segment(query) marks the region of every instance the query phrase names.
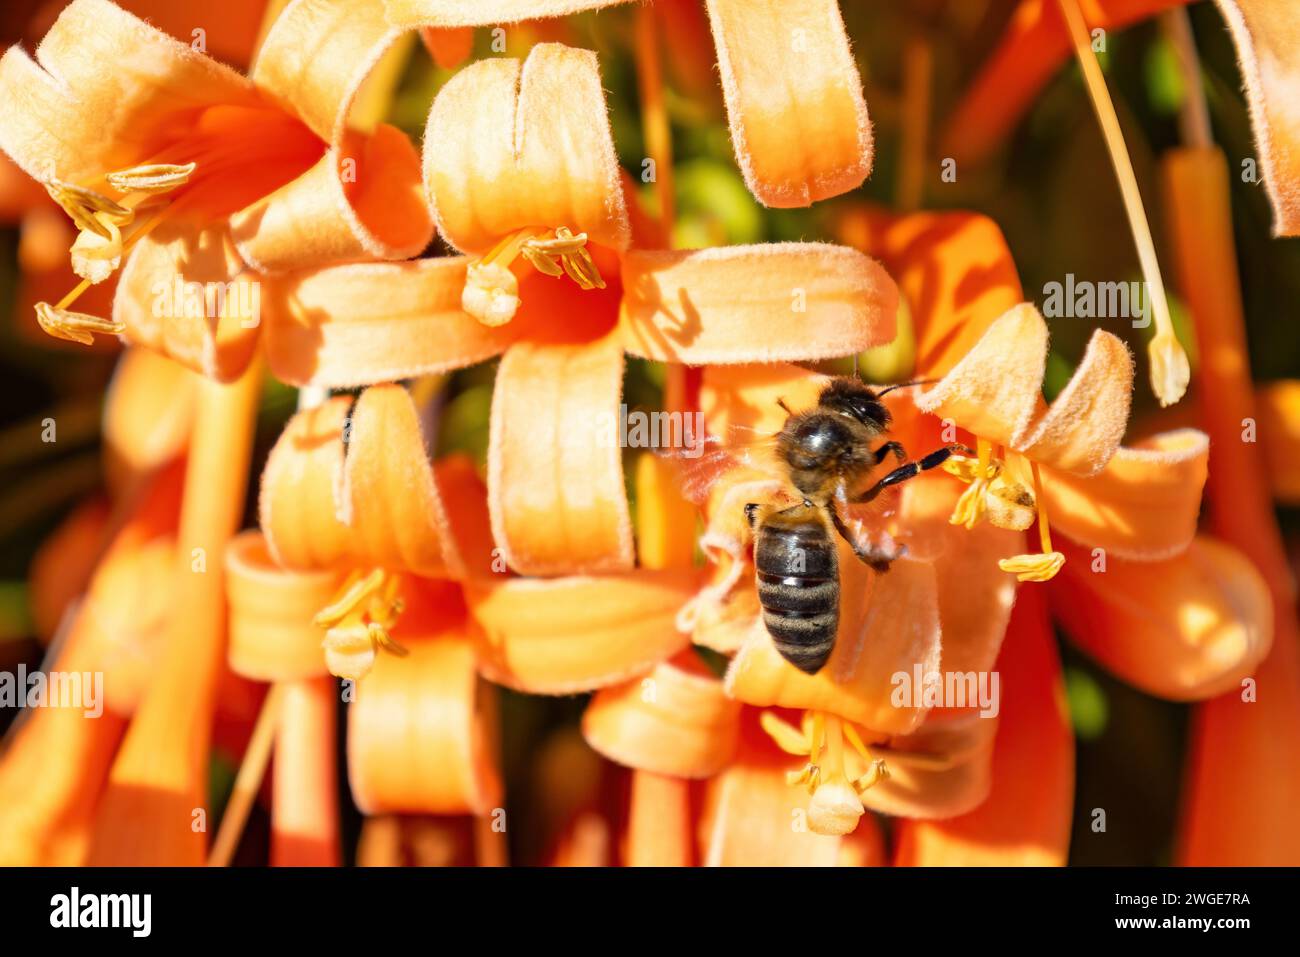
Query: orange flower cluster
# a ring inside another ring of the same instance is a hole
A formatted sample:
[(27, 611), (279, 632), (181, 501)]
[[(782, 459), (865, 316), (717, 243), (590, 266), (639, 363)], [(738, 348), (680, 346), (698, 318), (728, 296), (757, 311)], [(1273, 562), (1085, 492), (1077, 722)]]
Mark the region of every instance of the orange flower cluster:
[[(272, 863), (340, 862), (334, 721), (339, 693), (347, 703), (345, 775), (367, 824), (360, 860), (504, 863), (506, 825), (497, 686), (528, 695), (591, 695), (580, 725), (585, 748), (629, 771), (621, 819), (598, 814), (558, 783), (553, 863), (708, 864), (1064, 864), (1073, 813), (1074, 745), (1051, 622), (1122, 680), (1163, 699), (1211, 702), (1198, 720), (1197, 785), (1189, 797), (1187, 858), (1215, 862), (1269, 857), (1249, 828), (1224, 838), (1213, 823), (1234, 800), (1205, 762), (1280, 763), (1273, 827), (1300, 786), (1299, 748), (1278, 759), (1263, 742), (1269, 727), (1300, 735), (1294, 596), (1280, 568), (1267, 496), (1233, 460), (1228, 416), (1128, 443), (1135, 364), (1121, 339), (1097, 329), (1066, 386), (1044, 400), (1049, 326), (1025, 295), (1001, 230), (985, 215), (841, 204), (826, 241), (671, 249), (671, 194), (660, 185), (660, 217), (647, 217), (616, 152), (596, 53), (554, 41), (468, 63), (470, 30), (616, 6), (615, 0), (297, 0), (279, 5), (245, 76), (104, 0), (72, 0), (31, 55), (15, 46), (0, 59), (0, 146), (72, 219), (72, 291), (34, 308), (47, 333), (83, 344), (113, 334), (129, 345), (108, 398), (104, 430), (111, 503), (76, 512), (32, 571), (44, 631), (66, 621), (54, 668), (105, 674), (105, 716), (47, 710), (25, 721), (0, 756), (0, 864), (227, 864), (272, 753)], [(966, 450), (847, 516), (854, 536), (899, 547), (889, 571), (872, 570), (840, 540), (836, 650), (815, 675), (784, 660), (763, 623), (746, 505), (798, 505), (788, 474), (747, 461), (714, 475), (699, 509), (683, 495), (683, 461), (642, 454), (629, 477), (616, 436), (627, 356), (665, 366), (665, 410), (701, 417), (709, 436), (774, 435), (827, 386), (826, 363), (894, 345), (902, 348), (889, 435), (914, 457), (943, 446)], [(712, 36), (737, 164), (752, 195), (767, 207), (803, 207), (854, 191), (870, 175), (874, 148), (861, 79), (836, 1), (662, 0), (638, 13), (638, 30), (670, 24), (688, 40)], [(1173, 225), (1201, 348), (1200, 389), (1244, 418), (1254, 413), (1242, 342), (1214, 314), (1240, 315), (1222, 171), (1210, 146), (1168, 160), (1175, 202), (1208, 204)], [(1071, 49), (1069, 23), (1116, 29), (1177, 3), (1026, 0), (945, 132), (961, 162), (989, 153)], [(1279, 234), (1300, 225), (1300, 129), (1293, 123), (1300, 35), (1278, 1), (1221, 0), (1243, 63)], [(497, 358), (484, 470), (463, 454), (432, 458), (445, 374)], [(450, 75), (430, 104), (421, 153), (399, 128), (379, 121), (409, 32), (418, 30)], [(256, 489), (258, 528), (240, 531), (263, 371), (300, 390), (299, 408), (273, 444)], [(246, 756), (218, 829), (205, 794), (214, 720)], [(1161, 326), (1154, 383), (1162, 403), (1181, 396), (1182, 346)], [(1280, 386), (1261, 405), (1291, 437), (1269, 453), (1295, 462), (1295, 395)], [(930, 675), (993, 679), (991, 700), (921, 693)], [(1253, 679), (1270, 681), (1267, 718), (1228, 700)], [(71, 308), (97, 285), (116, 282), (107, 317)], [(663, 109), (653, 32), (642, 95)], [(432, 817), (472, 817), (470, 850)], [(592, 774), (590, 761), (566, 752), (555, 779)], [(1197, 529), (1207, 475), (1215, 514), (1211, 535)], [(1250, 535), (1233, 529), (1228, 503), (1246, 503)], [(1271, 846), (1296, 862), (1295, 822)], [(877, 816), (895, 819), (888, 852)], [(427, 256), (435, 231), (450, 252)]]

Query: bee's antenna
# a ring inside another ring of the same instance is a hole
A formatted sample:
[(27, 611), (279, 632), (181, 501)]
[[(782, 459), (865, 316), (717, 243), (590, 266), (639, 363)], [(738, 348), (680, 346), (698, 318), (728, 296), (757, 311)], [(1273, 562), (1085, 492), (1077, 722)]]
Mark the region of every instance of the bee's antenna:
[(909, 382), (892, 385), (885, 388), (876, 393), (877, 397), (882, 396), (899, 389), (925, 385), (931, 385), (937, 383), (939, 379), (926, 379), (924, 380), (916, 380)]

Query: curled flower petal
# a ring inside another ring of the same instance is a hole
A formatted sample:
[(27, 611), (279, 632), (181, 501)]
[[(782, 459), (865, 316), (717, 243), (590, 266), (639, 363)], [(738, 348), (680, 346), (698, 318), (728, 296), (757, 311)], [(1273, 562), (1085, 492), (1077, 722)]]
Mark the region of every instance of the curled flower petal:
[[(341, 491), (342, 517), (354, 534), (351, 554), (365, 564), (406, 569), (423, 576), (462, 578), (471, 571), (457, 545), (456, 530), (441, 490), (438, 477), (430, 465), (414, 401), (407, 390), (397, 385), (380, 385), (364, 391), (351, 412), (351, 427)], [(462, 520), (475, 521), (468, 499)], [(478, 501), (478, 525), (482, 524), (483, 501)], [(486, 575), (485, 566), (476, 571)]]
[(1095, 330), (1072, 378), (1048, 408), (1015, 437), (1014, 448), (1035, 460), (1057, 469), (1087, 475), (1100, 471), (1119, 447), (1127, 427), (1134, 373), (1133, 362), (1122, 340), (1102, 330)]
[[(1121, 447), (1102, 471), (1091, 477), (1078, 477), (1046, 467), (1042, 470), (1043, 492), (1053, 528), (1080, 543), (1119, 557), (1151, 561), (1171, 557), (1184, 549), (1194, 536), (1202, 491), (1207, 473), (1208, 440), (1203, 432), (1187, 429), (1159, 434), (1132, 447)], [(1012, 455), (1008, 465), (1025, 482), (1030, 481), (1027, 463)]]
[(989, 441), (1009, 445), (1029, 426), (1042, 401), (1041, 390), (1047, 351), (1047, 327), (1042, 317), (1032, 305), (1026, 303), (1014, 307), (995, 321), (970, 351), (932, 388), (916, 396), (916, 405), (922, 410), (951, 421)]
[(281, 272), (319, 264), (363, 259), (406, 259), (419, 253), (433, 237), (433, 225), (421, 195), (418, 154), (404, 133), (392, 126), (381, 125), (369, 134), (349, 132), (305, 173), (236, 213), (231, 219), (231, 232), (243, 259), (260, 272)]
[(301, 118), (324, 141), (337, 144), (342, 138), (353, 99), (366, 76), (401, 32), (388, 22), (381, 2), (370, 0), (334, 0), (326, 5), (310, 0), (294, 0), (275, 19), (260, 48), (250, 76), (255, 84)]
[(486, 814), (501, 804), (501, 784), (496, 765), (495, 692), (476, 677), (474, 644), (463, 634), (463, 624), (435, 626), (426, 622), (422, 638), (408, 641), (408, 656), (379, 655), (371, 672), (359, 683), (348, 716), (348, 775), (354, 800), (364, 813)]
[(336, 397), (318, 407), (302, 411), (291, 420), (270, 455), (263, 475), (259, 514), (270, 552), (283, 567), (298, 569), (334, 568), (345, 562), (405, 570), (432, 577), (463, 577), (469, 574), (486, 574), (491, 559), (485, 494), (467, 458), (452, 456), (431, 467), (412, 396), (403, 388), (392, 384), (370, 388), (353, 406), (349, 397)]
[(228, 662), (235, 673), (257, 681), (291, 681), (328, 674), (321, 645), (323, 633), (312, 621), (319, 610), (329, 604), (339, 585), (339, 574), (334, 570), (308, 571), (287, 571), (273, 561), (262, 533), (249, 531), (235, 537), (227, 548), (225, 558), (227, 596), (229, 605), (229, 633)]
[(330, 148), (310, 170), (236, 215), (231, 229), (244, 258), (264, 272), (294, 269), (308, 264), (364, 258), (401, 259), (416, 255), (431, 240), (434, 226), (421, 194), (419, 156), (407, 137), (396, 128), (382, 124), (372, 131), (348, 130), (348, 113), (363, 82), (402, 32), (387, 21), (380, 0), (342, 0), (327, 5), (301, 0), (286, 7), (266, 36), (251, 75), (255, 83), (308, 125)]
[(481, 627), (480, 666), (486, 678), (513, 689), (538, 694), (569, 694), (622, 682), (645, 672), (684, 648), (690, 639), (673, 627), (676, 614), (698, 585), (698, 574), (692, 570), (640, 570), (634, 573), (571, 578), (478, 580), (467, 583), (466, 592), (472, 616)]
[(814, 0), (796, 5), (774, 0), (707, 0), (735, 153), (750, 191), (768, 207), (798, 207), (855, 189), (870, 174), (873, 157), (871, 129), (857, 69), (836, 0)]
[(224, 383), (239, 378), (253, 358), (260, 326), (260, 282), (243, 271), (243, 265), (224, 227), (193, 230), (183, 225), (165, 225), (139, 241), (129, 255), (118, 282), (118, 294), (114, 297), (113, 320), (122, 324), (126, 341), (151, 348), (191, 369)]
[(1293, 236), (1300, 233), (1300, 125), (1294, 106), (1300, 94), (1300, 70), (1295, 60), (1300, 40), (1295, 31), (1295, 9), (1283, 0), (1217, 0), (1217, 4), (1231, 31), (1240, 62), (1265, 184), (1275, 212), (1274, 233), (1279, 236)]
[(1266, 585), (1254, 567), (1235, 548), (1201, 535), (1180, 555), (1157, 563), (1109, 560), (1100, 572), (1084, 551), (1071, 548), (1063, 572), (1051, 586), (1053, 612), (1076, 643), (1122, 679), (1148, 693), (1173, 700), (1201, 700), (1239, 687), (1242, 679), (1252, 675), (1271, 647), (1273, 630), (1272, 605)]
[(495, 356), (520, 336), (521, 322), (492, 329), (464, 313), (459, 304), (468, 260), (461, 257), (434, 257), (407, 263), (354, 263), (272, 278), (266, 283), (263, 308), (266, 352), (272, 373), (293, 385), (311, 385), (338, 388), (374, 384), (453, 370)]
[(648, 358), (694, 364), (811, 360), (850, 354), (894, 339), (898, 297), (894, 282), (878, 263), (849, 248), (813, 243), (775, 243), (678, 251), (632, 251), (624, 257), (622, 324), (629, 352)]
[(526, 20), (565, 16), (583, 11), (597, 9), (626, 2), (626, 0), (385, 0), (388, 18), (394, 25), (408, 29), (421, 26), (452, 27), (511, 24)]
[(494, 535), (509, 566), (527, 575), (550, 575), (631, 569), (634, 559), (631, 521), (624, 481), (615, 415), (621, 392), (623, 357), (617, 338), (609, 337), (586, 345), (515, 344), (500, 362), (492, 405), (488, 459), (489, 499)]
[(265, 535), (270, 554), (281, 567), (303, 570), (332, 567), (344, 561), (350, 550), (350, 531), (340, 518), (336, 495), (342, 484), (345, 452), (342, 434), (352, 406), (351, 396), (336, 396), (316, 407), (299, 411), (287, 424), (269, 455), (262, 477), (259, 504), (259, 523)]
[(583, 716), (583, 735), (594, 750), (619, 764), (677, 778), (699, 778), (712, 776), (725, 766), (735, 751), (741, 705), (724, 694), (722, 683), (697, 664), (692, 668), (690, 652), (674, 661), (664, 661), (644, 677), (597, 691)]
[(66, 6), (37, 48), (35, 61), (18, 45), (10, 47), (0, 59), (0, 95), (9, 106), (0, 125), (0, 148), (32, 177), (43, 182), (53, 177), (72, 182), (88, 180), (109, 170), (134, 166), (169, 141), (176, 127), (206, 107), (218, 104), (256, 105), (254, 85), (234, 71), (160, 31), (107, 0), (76, 0)]
[(424, 178), (440, 232), (456, 249), (484, 254), (502, 238), (526, 227), (567, 227), (575, 233), (587, 233), (595, 243), (622, 250), (630, 241), (630, 229), (595, 54), (557, 44), (538, 44), (525, 62), (504, 58), (484, 59), (460, 71), (440, 90), (431, 110), (425, 135)]

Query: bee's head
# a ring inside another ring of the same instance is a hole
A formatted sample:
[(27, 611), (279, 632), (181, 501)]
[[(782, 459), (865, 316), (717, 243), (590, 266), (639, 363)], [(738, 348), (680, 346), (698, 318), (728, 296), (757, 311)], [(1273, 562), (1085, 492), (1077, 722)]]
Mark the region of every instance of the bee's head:
[(872, 389), (860, 380), (849, 378), (835, 378), (825, 387), (819, 396), (819, 406), (827, 410), (849, 416), (875, 431), (887, 430), (891, 419), (889, 411)]

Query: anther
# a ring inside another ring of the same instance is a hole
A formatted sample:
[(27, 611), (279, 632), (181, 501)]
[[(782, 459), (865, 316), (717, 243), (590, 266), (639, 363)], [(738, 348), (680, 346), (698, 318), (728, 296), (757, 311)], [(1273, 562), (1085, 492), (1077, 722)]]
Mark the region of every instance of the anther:
[(192, 162), (183, 165), (171, 164), (146, 164), (107, 174), (106, 178), (110, 185), (120, 192), (139, 192), (153, 194), (170, 192), (186, 184), (196, 168), (196, 163)]
[(348, 578), (336, 599), (314, 617), (315, 625), (326, 629), (326, 636), (322, 643), (328, 669), (336, 676), (357, 681), (371, 670), (378, 648), (402, 657), (409, 652), (389, 635), (403, 609), (403, 603), (397, 594), (398, 578), (381, 569), (376, 569), (364, 576), (356, 571)]
[(125, 329), (124, 324), (88, 314), (70, 311), (40, 301), (35, 307), (39, 325), (45, 332), (53, 337), (86, 345), (93, 344), (95, 334), (120, 335)]
[(575, 234), (565, 226), (551, 231), (527, 228), (504, 238), (490, 251), (468, 267), (466, 283), (462, 293), (462, 309), (486, 325), (497, 326), (510, 322), (519, 308), (518, 281), (510, 267), (520, 254), (537, 272), (556, 278), (566, 275), (583, 290), (605, 288), (606, 284), (586, 247), (588, 239), (585, 233)]

